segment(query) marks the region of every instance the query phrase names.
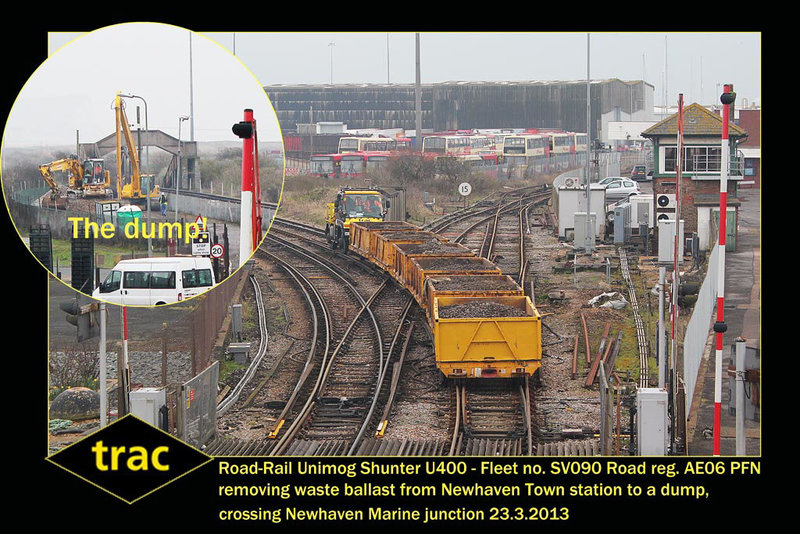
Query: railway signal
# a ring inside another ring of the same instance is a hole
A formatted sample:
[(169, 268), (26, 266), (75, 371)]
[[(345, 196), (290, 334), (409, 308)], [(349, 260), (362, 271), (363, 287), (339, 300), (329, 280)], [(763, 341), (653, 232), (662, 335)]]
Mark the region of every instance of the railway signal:
[(91, 339), (100, 335), (99, 305), (94, 301), (80, 293), (74, 299), (60, 303), (58, 308), (67, 313), (66, 320), (71, 324), (77, 327), (77, 341), (82, 342)]
[(242, 177), (240, 219), (240, 266), (245, 264), (260, 243), (262, 236), (261, 222), (262, 223), (260, 200), (260, 187), (258, 153), (257, 128), (252, 109), (244, 109), (244, 120), (233, 125), (232, 132), (243, 141)]

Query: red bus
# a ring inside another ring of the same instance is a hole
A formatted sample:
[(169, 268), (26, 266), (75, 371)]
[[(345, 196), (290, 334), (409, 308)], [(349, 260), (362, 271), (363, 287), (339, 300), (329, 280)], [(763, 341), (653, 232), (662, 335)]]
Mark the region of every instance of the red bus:
[(353, 152), (341, 154), (340, 175), (347, 178), (358, 177), (374, 171), (384, 165), (390, 158), (393, 153), (386, 151), (365, 151), (363, 152)]
[(338, 177), (340, 173), (341, 159), (342, 154), (324, 154), (312, 155), (310, 159), (310, 174), (313, 176), (317, 176), (327, 178), (333, 178)]

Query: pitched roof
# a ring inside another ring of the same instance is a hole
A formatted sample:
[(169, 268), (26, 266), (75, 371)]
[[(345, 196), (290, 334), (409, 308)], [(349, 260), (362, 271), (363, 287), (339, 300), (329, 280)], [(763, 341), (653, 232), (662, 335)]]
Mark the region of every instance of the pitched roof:
[[(722, 117), (702, 106), (694, 103), (685, 107), (683, 111), (683, 136), (722, 136)], [(675, 113), (642, 132), (642, 137), (676, 136), (678, 132), (678, 114)], [(734, 124), (729, 123), (729, 137), (748, 137), (747, 132)]]

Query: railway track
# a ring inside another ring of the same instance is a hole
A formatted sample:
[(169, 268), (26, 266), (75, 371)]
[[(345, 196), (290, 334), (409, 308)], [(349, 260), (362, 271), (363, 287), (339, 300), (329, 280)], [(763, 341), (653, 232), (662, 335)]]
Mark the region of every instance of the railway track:
[[(281, 402), (271, 402), (272, 416), (262, 439), (219, 439), (205, 451), (214, 455), (244, 455), (339, 456), (343, 455), (424, 456), (592, 454), (591, 443), (536, 443), (531, 414), (533, 404), (527, 381), (503, 381), (502, 388), (492, 390), (487, 381), (470, 388), (462, 384), (442, 388), (441, 375), (434, 365), (432, 349), (423, 339), (429, 335), (422, 312), (415, 303), (400, 309), (397, 302), (409, 294), (390, 285), (375, 269), (354, 257), (330, 250), (320, 229), (276, 218), (257, 258), (286, 273), (284, 283), (303, 295), (305, 305), (317, 319), (293, 317), (292, 324), (307, 322), (308, 332), (291, 348), (295, 355), (294, 385)], [(530, 226), (528, 216), (536, 201), (508, 198), (504, 204), (484, 204), (447, 217), (446, 224), (435, 225), (448, 236), (480, 234), (481, 243), (490, 232), (486, 231), (490, 218), (498, 221), (492, 234), (499, 238), (486, 255), (513, 258), (516, 269), (501, 267), (520, 281), (524, 281), (528, 263), (524, 237)], [(439, 403), (435, 422), (429, 413), (419, 416), (419, 428), (407, 422), (420, 396), (428, 396), (432, 404)], [(393, 414), (406, 414), (404, 423), (393, 424)], [(352, 281), (354, 267), (367, 273)], [(428, 438), (426, 430), (435, 426), (439, 431)], [(539, 191), (541, 200), (549, 199), (550, 191)], [(318, 261), (328, 264), (329, 270), (324, 270)], [(512, 231), (518, 239), (508, 239)]]
[(225, 414), (240, 398), (245, 388), (250, 382), (257, 372), (267, 351), (268, 341), (268, 334), (265, 316), (264, 304), (260, 285), (256, 277), (251, 274), (249, 278), (253, 288), (254, 298), (256, 303), (259, 326), (259, 345), (254, 355), (251, 359), (250, 364), (243, 376), (238, 382), (230, 394), (226, 395), (218, 404), (217, 409), (217, 416), (219, 417)]
[[(457, 416), (448, 455), (531, 455), (534, 447), (532, 435), (531, 399), (528, 381), (504, 380), (468, 381), (456, 385), (454, 394)], [(449, 217), (445, 225), (433, 225), (434, 230), (476, 251), (478, 255), (490, 260), (524, 287), (528, 259), (525, 244), (525, 237), (529, 229), (528, 213), (531, 208), (547, 201), (551, 195), (548, 189), (525, 191), (520, 195), (506, 195), (489, 208), (477, 209), (460, 217)]]
[(530, 455), (532, 450), (532, 436), (530, 398), (530, 393), (527, 380), (505, 379), (487, 379), (460, 383), (455, 385), (456, 407), (458, 416), (451, 445), (451, 455)]
[(624, 248), (618, 248), (618, 252), (620, 261), (620, 269), (627, 286), (630, 301), (634, 315), (634, 321), (636, 328), (638, 348), (639, 348), (639, 365), (640, 369), (638, 385), (642, 388), (650, 387), (650, 376), (649, 369), (647, 335), (639, 310), (635, 288), (631, 279), (626, 252)]
[[(271, 251), (273, 258), (290, 250), (295, 256), (290, 267), (289, 260), (283, 260), (286, 268), (298, 269), (295, 265), (304, 263), (303, 281), (314, 286), (320, 308), (318, 314), (325, 317), (333, 350), (316, 363), (315, 380), (309, 392), (304, 395), (306, 401), (283, 436), (279, 438), (274, 454), (279, 454), (289, 449), (292, 440), (312, 442), (331, 441), (353, 441), (364, 423), (371, 396), (379, 389), (377, 383), (386, 355), (379, 319), (370, 307), (383, 300), (385, 309), (380, 312), (384, 322), (390, 317), (397, 319), (397, 290), (384, 277), (368, 299), (364, 299), (346, 275), (333, 268), (324, 258), (320, 258), (284, 240), (269, 236), (265, 242), (268, 248), (274, 244), (278, 250)], [(311, 373), (311, 363), (298, 383), (297, 392), (304, 387)], [(271, 436), (275, 440), (279, 435), (274, 430)]]
[[(276, 418), (266, 440), (273, 443), (254, 444), (238, 443), (235, 448), (218, 446), (214, 450), (260, 451), (270, 455), (293, 454), (318, 454), (324, 451), (329, 454), (353, 453), (361, 439), (387, 424), (389, 409), (396, 396), (397, 380), (414, 326), (406, 320), (412, 301), (411, 296), (385, 276), (373, 270), (372, 277), (359, 277), (357, 288), (346, 269), (331, 262), (331, 256), (339, 256), (338, 261), (352, 262), (356, 260), (329, 252), (323, 257), (283, 238), (268, 235), (257, 254), (259, 260), (279, 264), (302, 292), (309, 310), (313, 334), (307, 357), (301, 369), (296, 371), (296, 383), (285, 403), (279, 403), (282, 411)], [(373, 292), (366, 298), (360, 293)]]

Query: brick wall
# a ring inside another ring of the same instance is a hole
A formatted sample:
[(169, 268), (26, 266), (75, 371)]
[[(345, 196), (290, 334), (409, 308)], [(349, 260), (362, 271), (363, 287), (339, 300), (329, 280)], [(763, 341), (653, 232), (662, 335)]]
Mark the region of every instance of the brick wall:
[[(720, 180), (693, 180), (689, 177), (683, 177), (681, 195), (681, 217), (684, 221), (684, 230), (686, 234), (698, 231), (697, 211), (695, 204), (696, 197), (719, 197)], [(676, 194), (675, 178), (656, 178), (653, 183), (654, 202), (659, 194)], [(733, 181), (728, 181), (728, 197), (729, 201), (736, 198), (737, 184)], [(656, 208), (655, 214), (665, 212)]]

